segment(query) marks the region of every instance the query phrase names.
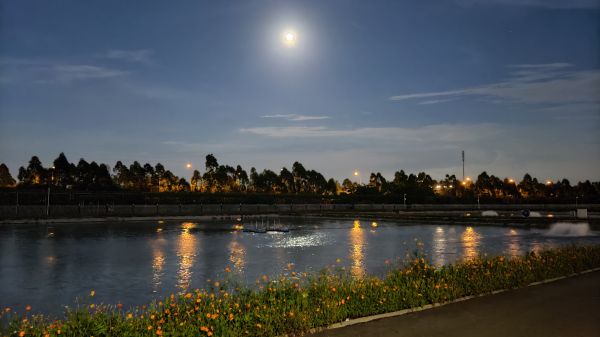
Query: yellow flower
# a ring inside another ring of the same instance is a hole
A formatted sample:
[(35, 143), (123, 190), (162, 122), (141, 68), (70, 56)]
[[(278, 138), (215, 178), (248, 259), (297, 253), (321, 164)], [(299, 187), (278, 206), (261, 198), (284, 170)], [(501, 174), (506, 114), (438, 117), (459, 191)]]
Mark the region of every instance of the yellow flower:
[(95, 290), (91, 290), (93, 291), (90, 291), (90, 296), (93, 297), (95, 296)]
[(132, 313), (128, 313), (126, 316), (127, 319), (131, 319), (133, 316), (133, 314)]
[(148, 331), (152, 330), (153, 328), (150, 324), (147, 328)]

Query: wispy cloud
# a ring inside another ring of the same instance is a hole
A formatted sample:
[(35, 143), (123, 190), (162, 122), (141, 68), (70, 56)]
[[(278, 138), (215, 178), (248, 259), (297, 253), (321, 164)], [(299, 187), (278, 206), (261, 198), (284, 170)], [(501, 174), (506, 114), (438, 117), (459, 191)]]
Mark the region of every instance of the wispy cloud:
[(388, 98), (393, 101), (400, 101), (416, 99), (430, 99), (420, 104), (426, 104), (444, 99), (477, 96), (488, 99), (493, 102), (505, 102), (531, 104), (559, 104), (593, 102), (600, 102), (600, 70), (596, 69), (586, 70), (573, 70), (572, 65), (565, 63), (551, 63), (549, 64), (530, 64), (512, 65), (508, 67), (511, 71), (508, 78), (500, 82), (465, 88), (435, 92), (426, 92), (398, 95)]
[(149, 64), (153, 63), (152, 54), (153, 56), (153, 51), (145, 49), (141, 49), (139, 50), (111, 50), (99, 56), (106, 58), (117, 60), (121, 60), (129, 62), (134, 62), (138, 63)]
[(429, 141), (433, 139), (446, 142), (460, 142), (474, 139), (483, 134), (495, 134), (499, 129), (495, 124), (479, 124), (475, 127), (471, 126), (444, 124), (439, 125), (430, 125), (417, 128), (389, 127), (371, 127), (340, 129), (334, 129), (323, 126), (299, 126), (277, 127), (264, 127), (242, 128), (239, 132), (253, 134), (273, 138), (338, 138), (342, 139), (346, 137), (378, 140), (395, 141), (407, 141), (414, 142)]
[(31, 59), (7, 58), (2, 58), (0, 63), (8, 77), (15, 81), (20, 81), (38, 83), (70, 83), (76, 81), (98, 79), (105, 79), (126, 76), (130, 72), (112, 68), (87, 64), (56, 63), (48, 61)]
[(458, 4), (465, 6), (482, 5), (505, 5), (516, 6), (539, 7), (544, 8), (567, 9), (595, 9), (600, 8), (600, 2), (596, 0), (456, 0)]
[(289, 114), (276, 114), (274, 115), (265, 115), (260, 117), (263, 118), (269, 118), (284, 119), (290, 121), (302, 121), (319, 120), (330, 119), (330, 117), (328, 116), (311, 116), (307, 115)]

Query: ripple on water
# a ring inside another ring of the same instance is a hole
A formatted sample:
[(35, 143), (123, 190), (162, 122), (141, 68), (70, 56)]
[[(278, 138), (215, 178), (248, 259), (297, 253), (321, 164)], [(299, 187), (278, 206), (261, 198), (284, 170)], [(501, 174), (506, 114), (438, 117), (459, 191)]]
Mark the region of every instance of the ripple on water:
[(273, 241), (258, 245), (258, 247), (279, 248), (295, 248), (308, 247), (323, 246), (331, 244), (332, 240), (324, 233), (308, 233), (306, 234), (293, 236), (283, 235), (271, 236), (273, 239)]

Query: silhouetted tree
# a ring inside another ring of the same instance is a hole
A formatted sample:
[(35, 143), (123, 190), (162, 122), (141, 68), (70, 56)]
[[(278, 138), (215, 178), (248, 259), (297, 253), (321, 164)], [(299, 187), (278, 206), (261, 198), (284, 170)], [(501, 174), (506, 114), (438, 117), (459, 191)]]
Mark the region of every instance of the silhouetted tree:
[(9, 168), (3, 163), (1, 164), (0, 165), (0, 187), (4, 188), (9, 187), (14, 187), (16, 183), (15, 179), (14, 179), (10, 173)]

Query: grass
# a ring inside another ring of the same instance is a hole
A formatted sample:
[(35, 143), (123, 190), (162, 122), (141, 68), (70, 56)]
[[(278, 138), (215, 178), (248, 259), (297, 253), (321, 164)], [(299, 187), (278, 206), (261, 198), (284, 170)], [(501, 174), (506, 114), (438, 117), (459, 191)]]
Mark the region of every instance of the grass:
[(62, 319), (52, 320), (44, 316), (30, 314), (31, 308), (25, 308), (24, 314), (18, 314), (6, 307), (0, 315), (0, 322), (4, 322), (0, 330), (0, 336), (238, 336), (277, 336), (289, 333), (300, 333), (316, 327), (321, 327), (347, 319), (411, 308), (433, 303), (444, 302), (470, 295), (486, 294), (496, 290), (522, 287), (534, 282), (600, 267), (600, 246), (591, 246), (570, 246), (546, 250), (510, 259), (503, 257), (481, 257), (454, 265), (435, 268), (424, 259), (418, 257), (404, 265), (392, 268), (386, 276), (381, 278), (371, 276), (355, 278), (341, 268), (325, 270), (317, 274), (296, 273), (290, 269), (290, 276), (272, 280), (264, 276), (256, 288), (238, 286), (234, 281), (214, 282), (210, 288), (171, 296), (148, 305), (127, 310), (120, 305), (94, 304), (95, 291), (90, 292), (86, 304), (66, 312)]

